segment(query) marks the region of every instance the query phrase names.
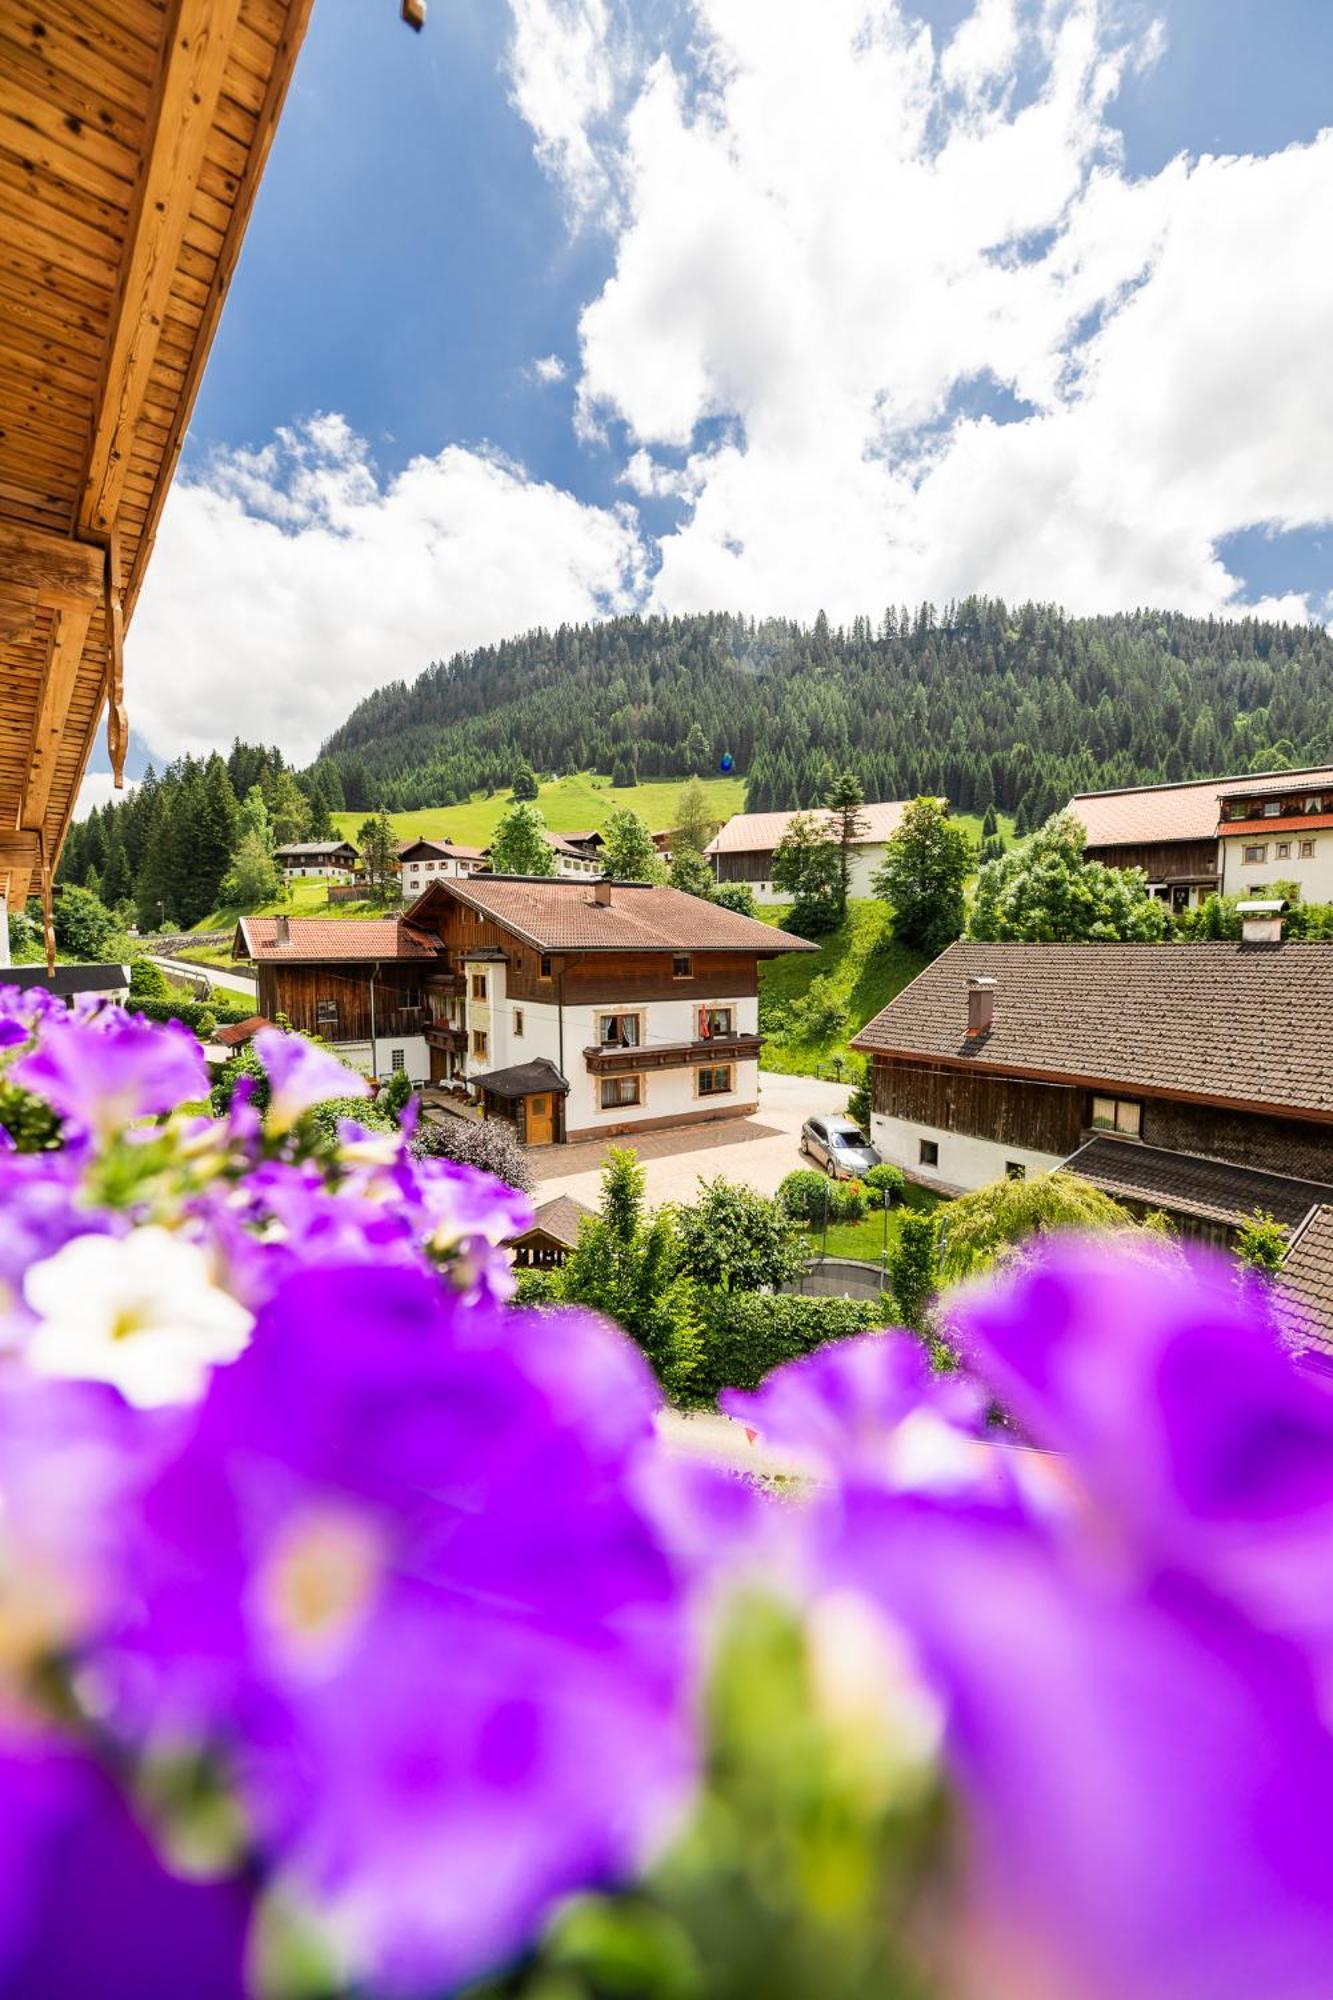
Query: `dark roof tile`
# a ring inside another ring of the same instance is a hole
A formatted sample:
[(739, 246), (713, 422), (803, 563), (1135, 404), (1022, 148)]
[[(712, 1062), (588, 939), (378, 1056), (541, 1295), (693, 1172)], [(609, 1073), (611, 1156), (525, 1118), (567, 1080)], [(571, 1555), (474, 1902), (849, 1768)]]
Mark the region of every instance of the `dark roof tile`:
[[(1328, 1025), (1333, 995), (1333, 942), (1258, 946), (1224, 942), (1161, 944), (988, 944), (968, 940), (954, 944), (893, 1000), (852, 1042), (856, 1048), (1124, 1089), (1297, 1112), (1333, 1120), (1333, 1041)], [(988, 974), (997, 980), (992, 1028), (974, 1039), (967, 1035), (967, 979)]]

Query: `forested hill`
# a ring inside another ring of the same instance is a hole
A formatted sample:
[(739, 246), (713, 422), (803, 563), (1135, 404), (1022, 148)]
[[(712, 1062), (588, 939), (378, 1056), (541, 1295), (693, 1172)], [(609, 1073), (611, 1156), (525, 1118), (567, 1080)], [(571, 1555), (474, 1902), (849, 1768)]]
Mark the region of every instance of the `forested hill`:
[(364, 701), (326, 744), (316, 769), (330, 796), (353, 808), (443, 805), (504, 784), (526, 758), (540, 773), (637, 766), (639, 776), (683, 776), (729, 755), (747, 780), (750, 809), (783, 808), (821, 800), (833, 771), (854, 767), (872, 799), (943, 792), (963, 811), (995, 803), (1034, 824), (1079, 790), (1333, 760), (1333, 643), (1324, 629), (1145, 612), (1075, 619), (1052, 608), (973, 600), (937, 613), (927, 606), (839, 629), (713, 614), (671, 619), (633, 617), (533, 633), (434, 665), (411, 684), (395, 682)]

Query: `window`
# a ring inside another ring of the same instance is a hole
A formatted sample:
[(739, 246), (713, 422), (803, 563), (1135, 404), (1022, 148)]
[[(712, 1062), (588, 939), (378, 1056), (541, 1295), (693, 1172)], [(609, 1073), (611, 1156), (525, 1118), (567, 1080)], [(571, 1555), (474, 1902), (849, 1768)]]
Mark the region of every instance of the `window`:
[(734, 1033), (735, 1010), (729, 1006), (714, 1006), (700, 1008), (699, 1031), (701, 1039), (729, 1037)]
[(1322, 812), (1324, 805), (1323, 797), (1312, 796), (1305, 799), (1303, 808), (1306, 814)]
[(1093, 1096), (1091, 1123), (1096, 1130), (1114, 1131), (1122, 1136), (1138, 1138), (1141, 1132), (1141, 1106), (1138, 1102), (1101, 1096)]
[(337, 1028), (339, 1011), (337, 1000), (323, 999), (316, 1002), (316, 1029)]
[(698, 1072), (697, 1095), (704, 1096), (730, 1093), (733, 1087), (732, 1066), (728, 1065), (702, 1066)]
[(419, 1009), (421, 1002), (420, 988), (415, 987), (403, 987), (399, 993), (399, 1004), (401, 1008), (409, 1010)]
[(485, 1031), (473, 1029), (472, 1034), (472, 1053), (475, 1058), (485, 1059), (488, 1055), (488, 1036)]
[(1315, 849), (1315, 842), (1312, 840), (1304, 840), (1300, 842), (1300, 858), (1305, 859), (1310, 859), (1314, 857)]
[(603, 1048), (638, 1048), (641, 1040), (641, 1019), (639, 1014), (604, 1014), (598, 1016), (598, 1041)]
[(1289, 858), (1291, 851), (1291, 843), (1287, 841), (1278, 841), (1275, 847), (1275, 858), (1280, 860)]
[(1280, 816), (1282, 809), (1280, 801), (1271, 800), (1264, 802), (1262, 810), (1262, 816), (1274, 818)]
[(524, 1014), (522, 1008), (514, 1008), (513, 1013), (513, 1033), (516, 1038), (522, 1038), (524, 1033)]
[(552, 960), (550, 956), (545, 954), (540, 957), (540, 978), (549, 979), (552, 975)]
[(396, 1073), (402, 1073), (405, 1069), (405, 1051), (401, 1048), (396, 1048), (391, 1051), (391, 1072)]
[(1014, 1161), (1005, 1161), (1005, 1176), (1008, 1180), (1017, 1182), (1026, 1181), (1027, 1170), (1024, 1164)]
[(484, 1002), (487, 998), (487, 976), (483, 973), (472, 973), (471, 978), (471, 997), (475, 1000)]
[(600, 1079), (600, 1103), (602, 1110), (638, 1105), (642, 1102), (642, 1079), (638, 1076), (617, 1076)]
[(672, 977), (677, 980), (690, 979), (693, 975), (692, 956), (685, 954), (678, 954), (672, 957)]
[(939, 1151), (938, 1142), (921, 1138), (919, 1142), (919, 1165), (927, 1167), (937, 1167), (939, 1162)]
[(1243, 862), (1247, 864), (1264, 863), (1267, 858), (1267, 846), (1260, 844), (1253, 844), (1244, 846), (1242, 856)]

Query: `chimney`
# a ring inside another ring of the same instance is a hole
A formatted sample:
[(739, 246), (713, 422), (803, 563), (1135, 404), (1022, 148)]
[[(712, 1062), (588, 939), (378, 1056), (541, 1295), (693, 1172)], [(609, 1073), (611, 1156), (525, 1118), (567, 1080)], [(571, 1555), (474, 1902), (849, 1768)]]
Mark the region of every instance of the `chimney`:
[(968, 1014), (968, 1037), (976, 1037), (989, 1032), (993, 1024), (994, 1002), (997, 983), (995, 977), (988, 975), (970, 975), (967, 980)]
[(602, 877), (595, 881), (593, 887), (593, 898), (595, 906), (610, 907), (612, 902), (612, 882), (610, 878)]
[(290, 921), (287, 915), (279, 915), (275, 921), (275, 944), (280, 947), (289, 945), (291, 941), (290, 934)]
[(1276, 899), (1243, 901), (1237, 906), (1242, 928), (1241, 936), (1243, 945), (1280, 945), (1283, 934), (1283, 917), (1290, 904), (1284, 899)]

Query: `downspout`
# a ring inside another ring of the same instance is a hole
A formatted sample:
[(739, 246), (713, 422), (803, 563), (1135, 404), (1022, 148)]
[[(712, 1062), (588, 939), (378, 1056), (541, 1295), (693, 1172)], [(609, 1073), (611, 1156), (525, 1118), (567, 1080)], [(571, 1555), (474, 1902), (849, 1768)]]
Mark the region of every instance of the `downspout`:
[(379, 961), (373, 965), (370, 986), (370, 1045), (372, 1069), (372, 1078), (378, 1081), (378, 1069), (376, 1039), (375, 1008), (375, 984), (380, 971)]

